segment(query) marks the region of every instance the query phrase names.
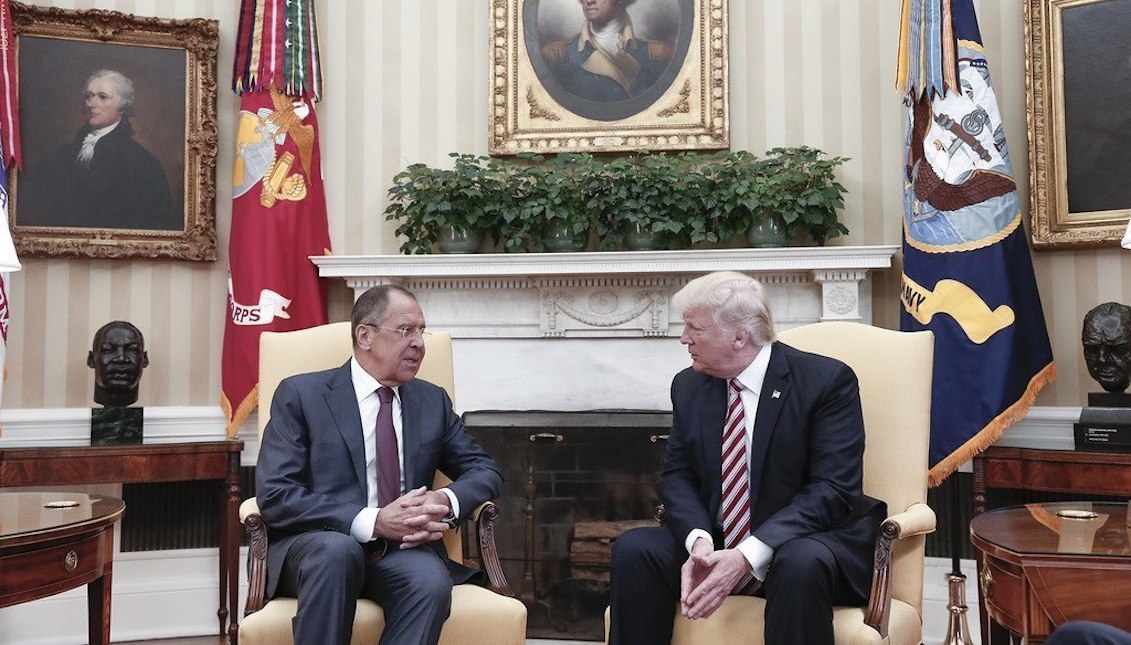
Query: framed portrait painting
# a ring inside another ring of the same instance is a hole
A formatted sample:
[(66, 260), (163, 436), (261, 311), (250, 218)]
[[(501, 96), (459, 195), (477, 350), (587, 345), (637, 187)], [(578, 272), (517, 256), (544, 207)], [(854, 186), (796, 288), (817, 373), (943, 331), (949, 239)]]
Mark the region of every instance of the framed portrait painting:
[(152, 258), (204, 261), (216, 260), (215, 208), (217, 20), (175, 20), (134, 16), (112, 11), (48, 8), (12, 3), (13, 30), (15, 34), (23, 165), (13, 179), (9, 212), (10, 225), (18, 254), (33, 257)]
[(491, 93), (489, 147), (492, 154), (503, 155), (529, 151), (558, 152), (579, 151), (722, 149), (729, 146), (727, 30), (727, 0), (491, 0)]
[(1031, 231), (1034, 247), (1044, 249), (1118, 246), (1131, 216), (1131, 115), (1126, 108), (1131, 102), (1131, 17), (1131, 0), (1026, 0), (1027, 102), (1029, 124), (1031, 203)]

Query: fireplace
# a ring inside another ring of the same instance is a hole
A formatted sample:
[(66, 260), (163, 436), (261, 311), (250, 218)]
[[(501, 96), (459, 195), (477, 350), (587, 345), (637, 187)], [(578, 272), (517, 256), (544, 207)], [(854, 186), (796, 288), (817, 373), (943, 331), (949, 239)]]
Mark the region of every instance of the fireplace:
[(494, 528), (501, 561), (508, 580), (528, 609), (528, 635), (533, 638), (603, 639), (603, 612), (608, 603), (609, 557), (612, 542), (627, 528), (657, 524), (654, 518), (656, 504), (655, 481), (663, 460), (671, 413), (616, 410), (596, 410), (583, 412), (509, 411), (468, 412), (464, 416), (466, 427), (496, 460), (504, 474), (504, 493), (497, 501), (502, 513)]

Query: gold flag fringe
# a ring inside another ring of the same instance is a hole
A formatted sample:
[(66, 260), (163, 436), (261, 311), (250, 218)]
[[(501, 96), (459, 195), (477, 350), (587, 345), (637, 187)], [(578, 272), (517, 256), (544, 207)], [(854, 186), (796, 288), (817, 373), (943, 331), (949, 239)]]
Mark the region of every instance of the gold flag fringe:
[(258, 404), (258, 385), (257, 383), (233, 413), (231, 403), (225, 395), (221, 393), (220, 405), (227, 420), (227, 425), (225, 429), (226, 439), (233, 440), (238, 435), (239, 431)]
[(928, 483), (931, 488), (938, 486), (963, 464), (995, 443), (1008, 427), (1024, 417), (1034, 402), (1039, 392), (1047, 385), (1055, 380), (1057, 373), (1055, 362), (1050, 362), (1031, 379), (1022, 397), (993, 420), (984, 428), (947, 457), (930, 469)]

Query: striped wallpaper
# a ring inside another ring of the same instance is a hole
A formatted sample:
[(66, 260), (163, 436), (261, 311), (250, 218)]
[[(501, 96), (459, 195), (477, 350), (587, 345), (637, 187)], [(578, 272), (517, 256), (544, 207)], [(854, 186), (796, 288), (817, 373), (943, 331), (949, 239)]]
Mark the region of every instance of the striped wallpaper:
[[(319, 112), (332, 241), (337, 254), (394, 253), (399, 245), (381, 214), (390, 177), (411, 162), (444, 163), (450, 150), (485, 154), (488, 92), (487, 0), (322, 0), (317, 3), (326, 86)], [(216, 263), (25, 259), (25, 271), (14, 276), (5, 408), (88, 407), (94, 380), (84, 361), (94, 329), (111, 319), (128, 319), (144, 330), (150, 359), (138, 403), (150, 406), (214, 404), (218, 400), (230, 206), (231, 146), (236, 99), (229, 89), (238, 0), (57, 0), (43, 4), (76, 9), (95, 8), (174, 18), (204, 17), (220, 20), (218, 225), (221, 253)], [(809, 144), (853, 159), (841, 173), (849, 192), (843, 219), (852, 232), (848, 244), (895, 244), (899, 242), (902, 108), (892, 86), (899, 0), (730, 0), (731, 146), (760, 152), (774, 145)], [(1119, 250), (1041, 252), (1034, 257), (1061, 377), (1037, 402), (1042, 405), (1080, 405), (1085, 392), (1094, 388), (1080, 358), (1079, 329), (1083, 313), (1102, 300), (1131, 301), (1131, 264)], [(1024, 202), (1027, 188), (1022, 1), (983, 0), (976, 3)], [(876, 280), (876, 323), (897, 326), (898, 270)], [(347, 315), (350, 297), (343, 285), (334, 285), (331, 315), (339, 320)]]

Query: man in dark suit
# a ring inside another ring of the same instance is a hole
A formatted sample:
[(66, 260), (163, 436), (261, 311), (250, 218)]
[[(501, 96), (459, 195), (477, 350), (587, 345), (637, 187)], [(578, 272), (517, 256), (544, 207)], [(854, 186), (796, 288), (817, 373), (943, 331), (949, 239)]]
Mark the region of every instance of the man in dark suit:
[(613, 549), (611, 644), (649, 645), (670, 642), (676, 607), (689, 619), (709, 617), (729, 594), (750, 593), (765, 597), (765, 643), (833, 644), (832, 606), (865, 604), (870, 589), (873, 546), (878, 525), (886, 515), (885, 504), (862, 493), (863, 420), (856, 376), (844, 363), (776, 343), (770, 310), (761, 283), (738, 272), (717, 272), (690, 281), (673, 299), (672, 307), (681, 312), (686, 326), (681, 338), (692, 358), (692, 367), (679, 373), (672, 382), (673, 425), (658, 491), (667, 513), (662, 527), (631, 530), (616, 541)]
[[(447, 558), (440, 538), (478, 505), (500, 494), (502, 479), (493, 461), (466, 432), (443, 388), (414, 378), (424, 357), (425, 318), (414, 296), (406, 290), (386, 285), (368, 290), (355, 303), (352, 315), (354, 357), (338, 369), (286, 378), (276, 389), (260, 449), (256, 474), (257, 498), (269, 531), (268, 594), (295, 596), (299, 604), (293, 627), (295, 644), (349, 643), (357, 600), (361, 595), (382, 605), (386, 623), (381, 644), (436, 643), (450, 609), (452, 585), (471, 581), (475, 572)], [(447, 488), (428, 490), (438, 470), (454, 481)]]

